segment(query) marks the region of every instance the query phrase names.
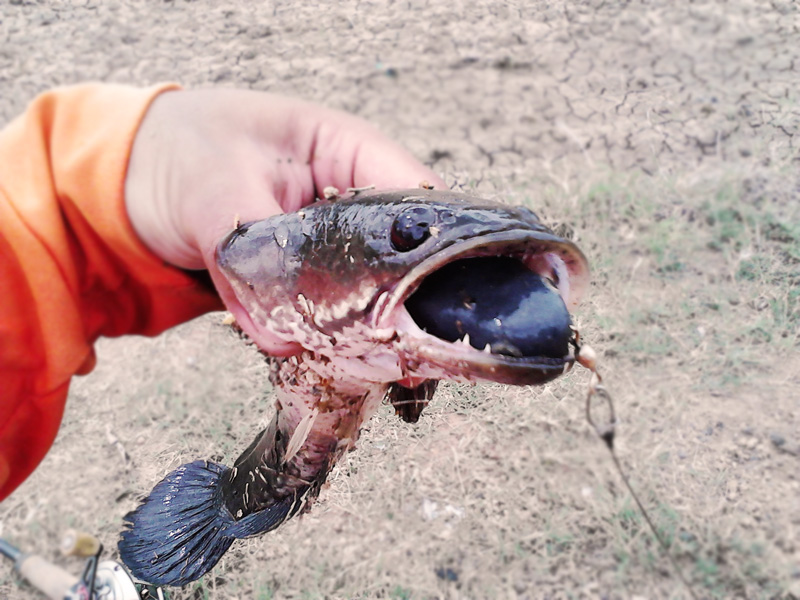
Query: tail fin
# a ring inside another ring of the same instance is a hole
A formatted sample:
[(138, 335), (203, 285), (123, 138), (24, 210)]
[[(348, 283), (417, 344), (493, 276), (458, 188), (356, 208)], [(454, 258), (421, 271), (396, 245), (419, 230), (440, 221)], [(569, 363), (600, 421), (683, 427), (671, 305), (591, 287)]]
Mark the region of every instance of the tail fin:
[(122, 560), (136, 577), (151, 584), (180, 586), (199, 578), (213, 568), (235, 539), (262, 533), (276, 527), (299, 509), (299, 500), (291, 497), (268, 508), (236, 521), (224, 505), (222, 483), (229, 469), (222, 465), (204, 461), (196, 461), (180, 467), (165, 477), (138, 508), (125, 516), (127, 528), (123, 532), (118, 546)]

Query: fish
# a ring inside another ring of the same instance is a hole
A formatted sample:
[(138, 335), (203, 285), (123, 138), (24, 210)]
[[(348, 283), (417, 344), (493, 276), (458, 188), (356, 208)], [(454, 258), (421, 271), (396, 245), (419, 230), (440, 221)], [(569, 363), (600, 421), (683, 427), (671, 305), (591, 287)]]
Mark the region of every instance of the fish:
[(553, 233), (532, 210), (445, 189), (358, 191), (349, 196), (317, 202), (298, 211), (239, 225), (218, 244), (216, 262), (251, 319), (283, 341), (299, 344), (301, 353), (288, 357), (268, 357), (270, 379), (275, 389), (276, 416), (230, 467), (202, 459), (180, 466), (159, 482), (136, 510), (126, 515), (118, 547), (123, 562), (136, 577), (151, 584), (181, 586), (209, 572), (235, 540), (269, 532), (312, 505), (336, 461), (355, 446), (362, 426), (387, 399), (405, 422), (416, 422), (442, 380), (532, 385), (548, 382), (564, 373), (575, 361), (571, 312), (589, 285), (588, 261), (576, 244)]

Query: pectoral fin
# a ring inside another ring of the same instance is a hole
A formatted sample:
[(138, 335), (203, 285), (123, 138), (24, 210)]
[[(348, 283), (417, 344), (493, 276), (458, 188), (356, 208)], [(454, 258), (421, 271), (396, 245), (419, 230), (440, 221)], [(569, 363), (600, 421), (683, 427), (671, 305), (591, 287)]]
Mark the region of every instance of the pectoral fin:
[(421, 384), (413, 388), (406, 387), (396, 382), (391, 384), (387, 392), (387, 397), (394, 407), (396, 414), (402, 418), (405, 422), (412, 423), (417, 423), (422, 412), (434, 395), (438, 385), (438, 380), (431, 379), (425, 381)]

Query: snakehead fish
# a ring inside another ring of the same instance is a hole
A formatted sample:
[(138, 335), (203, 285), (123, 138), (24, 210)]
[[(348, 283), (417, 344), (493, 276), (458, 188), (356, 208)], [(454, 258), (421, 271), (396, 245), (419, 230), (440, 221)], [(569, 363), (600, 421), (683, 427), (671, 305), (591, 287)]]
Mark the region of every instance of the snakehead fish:
[(423, 190), (357, 193), (352, 197), (317, 203), (298, 211), (239, 226), (218, 245), (217, 262), (252, 319), (286, 341), (299, 343), (303, 353), (289, 358), (271, 358), (270, 377), (277, 395), (275, 417), (230, 468), (204, 460), (183, 465), (165, 477), (135, 511), (128, 514), (119, 547), (122, 558), (136, 577), (156, 585), (182, 585), (198, 578), (213, 567), (234, 540), (272, 530), (312, 502), (335, 462), (356, 443), (361, 426), (387, 397), (403, 420), (415, 422), (441, 379), (461, 381), (490, 381), (521, 385), (541, 384), (561, 375), (573, 362), (570, 309), (588, 284), (588, 266), (582, 253), (573, 243), (551, 233), (533, 212), (454, 192)]

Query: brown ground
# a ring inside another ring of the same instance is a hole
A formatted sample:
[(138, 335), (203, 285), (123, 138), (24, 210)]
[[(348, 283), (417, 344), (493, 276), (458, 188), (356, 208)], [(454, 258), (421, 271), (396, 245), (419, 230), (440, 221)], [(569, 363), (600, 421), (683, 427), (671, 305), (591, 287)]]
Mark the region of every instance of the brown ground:
[[(140, 84), (172, 79), (188, 86), (240, 86), (300, 96), (352, 111), (374, 122), (459, 186), (535, 207), (553, 221), (568, 223), (594, 265), (594, 285), (577, 321), (598, 351), (620, 415), (619, 452), (632, 479), (699, 597), (793, 598), (800, 596), (800, 275), (800, 14), (789, 0), (712, 2), (474, 2), (444, 1), (391, 3), (350, 1), (188, 2), (11, 0), (0, 4), (0, 120), (11, 119), (37, 93), (52, 86), (95, 79)], [(238, 543), (205, 580), (174, 593), (173, 598), (681, 598), (687, 595), (626, 494), (602, 446), (583, 421), (584, 372), (576, 372), (542, 389), (446, 386), (417, 426), (404, 425), (385, 409), (368, 425), (359, 448), (336, 469), (313, 512), (259, 539)], [(54, 560), (61, 531), (71, 526), (97, 533), (113, 554), (122, 518), (166, 471), (195, 458), (233, 459), (269, 417), (271, 402), (262, 361), (212, 315), (153, 339), (102, 340), (99, 365), (94, 374), (76, 381), (59, 438), (43, 465), (0, 509), (0, 535)], [(0, 568), (0, 597), (31, 599), (39, 597), (4, 564)], [(63, 562), (77, 572), (79, 561)]]

